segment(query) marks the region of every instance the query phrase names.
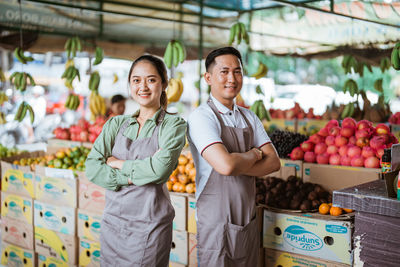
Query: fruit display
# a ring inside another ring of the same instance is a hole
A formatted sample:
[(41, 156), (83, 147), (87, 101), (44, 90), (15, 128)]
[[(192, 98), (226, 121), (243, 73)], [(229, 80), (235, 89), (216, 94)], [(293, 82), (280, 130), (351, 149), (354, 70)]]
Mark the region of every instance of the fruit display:
[(271, 119), (271, 117), (269, 113), (266, 109), (264, 105), (263, 100), (258, 100), (253, 103), (253, 104), (250, 108), (250, 110), (254, 112), (261, 121), (265, 119), (268, 121), (272, 120)]
[(396, 112), (395, 114), (392, 114), (388, 121), (392, 124), (395, 124), (400, 125), (400, 112)]
[(32, 76), (28, 73), (24, 72), (14, 72), (9, 78), (10, 82), (15, 85), (15, 88), (20, 91), (23, 92), (26, 90), (28, 83), (33, 86), (36, 85), (34, 80)]
[(245, 26), (243, 23), (239, 22), (238, 22), (231, 26), (230, 31), (229, 39), (228, 41), (229, 45), (232, 45), (235, 41), (238, 45), (240, 44), (242, 40), (248, 45), (250, 41), (250, 39)]
[[(72, 64), (71, 64), (67, 67), (66, 68), (61, 77), (62, 78), (66, 79), (65, 82), (66, 84), (71, 85), (72, 85), (73, 80), (77, 77), (80, 82), (80, 77), (79, 70)], [(68, 85), (67, 87), (69, 87)]]
[(269, 136), (280, 158), (288, 158), (290, 153), (291, 153), (294, 148), (297, 147), (306, 140), (309, 138), (305, 135), (300, 134), (289, 131), (276, 130), (269, 134)]
[(54, 130), (55, 138), (58, 139), (85, 142), (89, 141), (89, 142), (93, 143), (101, 132), (104, 125), (106, 121), (103, 117), (97, 117), (95, 122), (93, 124), (89, 124), (89, 122), (84, 119), (80, 119), (76, 125), (73, 125), (68, 128), (63, 128), (59, 127)]
[(24, 50), (23, 52), (22, 48), (18, 47), (16, 49), (15, 47), (14, 53), (13, 53), (15, 57), (19, 61), (23, 64), (27, 64), (27, 62), (30, 62), (34, 60), (31, 56), (25, 56), (24, 54)]
[(303, 184), (302, 180), (294, 176), (289, 176), (286, 181), (280, 178), (272, 177), (268, 177), (265, 179), (257, 179), (256, 186), (256, 204), (263, 204), (275, 208), (295, 210), (309, 211), (318, 209), (321, 203), (327, 203), (331, 202), (332, 197), (330, 193), (323, 189), (320, 185), (307, 182)]
[(20, 105), (14, 118), (15, 121), (21, 122), (25, 117), (28, 111), (29, 111), (30, 119), (31, 123), (33, 123), (35, 117), (34, 112), (32, 108), (27, 102), (23, 101)]
[(311, 108), (306, 113), (300, 106), (296, 101), (295, 104), (293, 108), (285, 110), (277, 109), (269, 109), (270, 115), (271, 113), (271, 118), (282, 119), (292, 120), (293, 119), (306, 119), (304, 118), (311, 119), (321, 119), (322, 117), (318, 115), (314, 115), (314, 110), (315, 109)]
[(76, 56), (76, 52), (79, 51), (81, 52), (82, 51), (82, 47), (81, 42), (79, 37), (70, 37), (66, 42), (64, 47), (67, 53), (67, 58), (69, 59)]
[(182, 193), (196, 193), (195, 180), (196, 174), (196, 170), (194, 166), (193, 159), (190, 153), (186, 154), (187, 155), (181, 154), (179, 157), (178, 167), (173, 171), (168, 180), (166, 184), (169, 191), (177, 192)]
[(354, 210), (343, 208), (331, 206), (333, 205), (330, 203), (322, 203), (318, 208), (318, 212), (323, 215), (339, 216), (346, 213), (352, 213), (353, 211)]
[(89, 102), (89, 108), (91, 112), (91, 120), (93, 121), (99, 116), (104, 116), (106, 113), (106, 106), (105, 99), (96, 91), (92, 91), (90, 95)]
[(17, 148), (8, 148), (0, 144), (0, 158), (12, 157), (13, 156), (20, 154), (25, 151), (18, 150)]
[(85, 171), (85, 163), (88, 153), (89, 155), (90, 149), (82, 146), (80, 147), (66, 148), (58, 150), (55, 154), (47, 155), (39, 157), (31, 158), (22, 158), (18, 160), (13, 161), (13, 164), (17, 165), (26, 166), (31, 166), (32, 169), (34, 169), (36, 165), (53, 168), (67, 169), (81, 171)]
[(77, 95), (72, 93), (70, 94), (69, 94), (65, 103), (65, 107), (71, 110), (77, 110), (80, 104), (80, 100), (79, 95)]
[(177, 40), (171, 40), (168, 44), (165, 51), (164, 56), (164, 61), (166, 65), (170, 70), (173, 64), (176, 68), (177, 67), (179, 63), (183, 63), (186, 58), (186, 50), (184, 45), (181, 41)]
[(364, 120), (357, 122), (352, 118), (345, 118), (342, 123), (340, 128), (337, 120), (330, 120), (325, 127), (298, 146), (293, 149), (290, 155), (292, 159), (299, 160), (304, 160), (305, 162), (323, 164), (339, 165), (359, 167), (376, 168), (380, 168), (380, 160), (384, 152), (384, 148), (389, 148), (394, 144), (398, 143), (397, 139), (390, 131), (389, 127), (385, 124), (381, 123), (374, 127), (370, 121)]

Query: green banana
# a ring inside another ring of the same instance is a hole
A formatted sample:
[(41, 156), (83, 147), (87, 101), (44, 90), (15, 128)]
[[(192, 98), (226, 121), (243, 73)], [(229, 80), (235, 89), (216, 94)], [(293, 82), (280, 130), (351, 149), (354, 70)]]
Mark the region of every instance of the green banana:
[(92, 73), (90, 77), (89, 84), (89, 89), (92, 91), (97, 91), (98, 89), (99, 84), (100, 80), (100, 77), (98, 72), (96, 71)]
[(75, 37), (76, 46), (77, 50), (81, 52), (82, 51), (82, 47), (81, 42), (79, 37)]
[(27, 76), (29, 80), (29, 82), (31, 86), (35, 86), (36, 84), (32, 76), (28, 73), (26, 73)]
[(348, 117), (349, 112), (350, 108), (349, 104), (347, 104), (344, 108), (341, 114), (341, 118), (343, 119), (347, 117)]
[(13, 120), (20, 121), (20, 119), (24, 106), (25, 101), (24, 103), (23, 101), (20, 105), (14, 118), (15, 119)]
[(237, 34), (237, 24), (233, 24), (235, 25), (232, 25), (230, 29), (230, 33), (228, 42), (229, 46), (230, 44), (231, 46), (234, 41)]
[(176, 45), (179, 51), (179, 63), (183, 63), (186, 58), (186, 50), (184, 45), (181, 41), (177, 40), (176, 41), (175, 40), (176, 44)]
[(399, 54), (399, 50), (396, 46), (395, 48), (393, 48), (391, 55), (391, 61), (392, 65), (395, 70), (400, 70), (400, 63)]
[(33, 124), (35, 117), (34, 112), (32, 108), (29, 104), (26, 104), (27, 109), (29, 112), (31, 124)]
[(377, 89), (377, 91), (382, 93), (383, 91), (383, 86), (382, 88), (383, 81), (382, 77), (381, 79), (379, 79), (374, 82), (374, 87), (376, 91)]
[(23, 107), (21, 115), (19, 119), (19, 123), (20, 122), (25, 118), (27, 111), (27, 103), (25, 102), (23, 102)]
[(101, 63), (104, 57), (104, 52), (102, 48), (97, 46), (95, 52), (95, 62), (94, 60), (93, 65), (97, 65)]
[(175, 41), (173, 44), (173, 64), (176, 68), (178, 66), (179, 62), (179, 47), (178, 49), (177, 44)]
[(346, 69), (348, 65), (348, 63), (351, 57), (350, 55), (344, 55), (343, 57), (342, 64), (341, 64), (344, 69)]
[(17, 59), (19, 61), (23, 64), (26, 64), (27, 63), (25, 59), (23, 59), (25, 58), (21, 56), (21, 50), (23, 50), (19, 47), (16, 47), (13, 54), (14, 54), (14, 55)]
[(352, 117), (354, 114), (355, 108), (354, 107), (354, 103), (350, 103), (350, 107), (348, 115), (348, 117)]
[(173, 46), (173, 41), (170, 41), (168, 44), (164, 53), (164, 61), (168, 69), (169, 67), (169, 70), (172, 66), (172, 62)]

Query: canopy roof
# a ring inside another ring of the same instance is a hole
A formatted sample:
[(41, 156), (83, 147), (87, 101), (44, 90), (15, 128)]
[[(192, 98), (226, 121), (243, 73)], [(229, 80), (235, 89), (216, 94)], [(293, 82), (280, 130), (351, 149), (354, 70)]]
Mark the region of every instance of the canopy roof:
[[(254, 0), (221, 0), (217, 1), (205, 0), (190, 1), (178, 0), (161, 1), (157, 0), (113, 0), (21, 0), (22, 24), (20, 18), (20, 7), (17, 0), (0, 0), (0, 46), (7, 47), (18, 45), (19, 38), (18, 31), (21, 25), (26, 35), (24, 45), (38, 50), (51, 43), (54, 49), (62, 50), (66, 36), (78, 35), (89, 42), (111, 42), (118, 57), (131, 56), (129, 49), (141, 52), (145, 51), (161, 54), (169, 40), (178, 38), (183, 40), (189, 51), (189, 58), (196, 58), (203, 55), (197, 49), (201, 47), (206, 50), (227, 45), (230, 26), (239, 20), (246, 24), (250, 32), (250, 49), (278, 55), (311, 56), (355, 52), (367, 49), (377, 52), (375, 56), (380, 57), (388, 54), (394, 43), (400, 40), (400, 2), (387, 3), (383, 1), (332, 1), (272, 0), (268, 1)], [(118, 49), (118, 43), (126, 49)]]

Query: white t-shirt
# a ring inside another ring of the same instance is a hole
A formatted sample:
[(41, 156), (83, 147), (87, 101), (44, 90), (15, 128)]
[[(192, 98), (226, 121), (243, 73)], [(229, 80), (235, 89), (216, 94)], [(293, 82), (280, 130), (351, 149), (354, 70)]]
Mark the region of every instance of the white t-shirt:
[[(203, 103), (195, 110), (191, 113), (188, 119), (188, 139), (191, 151), (196, 168), (196, 198), (199, 197), (207, 182), (213, 168), (201, 155), (206, 148), (216, 143), (223, 143), (221, 137), (221, 128), (219, 120), (211, 108), (207, 103)], [(214, 103), (220, 114), (225, 125), (230, 127), (243, 128), (247, 127), (246, 121), (242, 116), (237, 105), (235, 103), (232, 111), (223, 105), (210, 94), (210, 97)], [(266, 144), (271, 142), (269, 137), (266, 132), (262, 123), (253, 112), (242, 107), (241, 110), (246, 117), (253, 128), (254, 136), (254, 142), (253, 147), (257, 147), (259, 148)]]

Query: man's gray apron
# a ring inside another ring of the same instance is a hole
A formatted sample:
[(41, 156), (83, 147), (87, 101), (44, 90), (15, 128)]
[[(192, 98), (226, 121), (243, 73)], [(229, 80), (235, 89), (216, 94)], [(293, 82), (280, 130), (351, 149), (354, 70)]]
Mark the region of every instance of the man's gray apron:
[[(101, 223), (101, 266), (108, 267), (113, 266), (124, 267), (139, 266), (164, 267), (168, 266), (172, 239), (172, 222), (175, 215), (165, 184), (149, 184), (142, 186), (131, 185), (123, 187), (120, 191), (106, 190), (106, 203), (102, 222)], [(151, 137), (133, 141), (123, 136), (123, 133), (129, 124), (129, 120), (121, 126), (117, 135), (112, 152), (113, 156), (119, 159), (126, 160), (130, 160), (143, 159), (151, 156), (159, 149), (158, 140), (159, 127), (166, 113), (162, 110), (157, 121), (157, 124)]]
[[(255, 195), (256, 195), (255, 178), (243, 175), (239, 176), (225, 176), (220, 174), (213, 169), (205, 187), (197, 201), (197, 214), (199, 266), (204, 267), (234, 267), (238, 266), (245, 267), (252, 267), (257, 265), (257, 261), (259, 244), (259, 235), (256, 220)], [(249, 122), (240, 109), (239, 110), (246, 122), (247, 128), (237, 128), (226, 126), (213, 102), (209, 99), (208, 104), (216, 115), (221, 125), (221, 138), (225, 146), (229, 153), (236, 152), (242, 153), (251, 149), (253, 145), (253, 130)]]

